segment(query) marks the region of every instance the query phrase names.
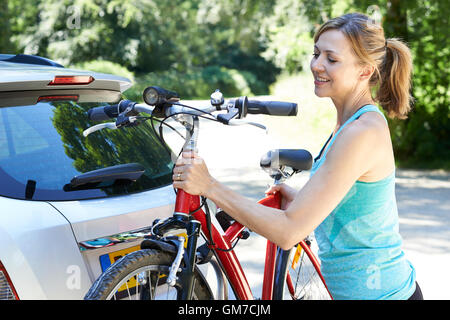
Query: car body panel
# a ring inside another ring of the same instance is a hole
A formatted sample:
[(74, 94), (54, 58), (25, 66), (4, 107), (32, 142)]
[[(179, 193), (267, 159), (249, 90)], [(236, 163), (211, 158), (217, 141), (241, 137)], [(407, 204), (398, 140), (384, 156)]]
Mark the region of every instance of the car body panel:
[[(123, 92), (133, 84), (129, 79), (119, 76), (95, 72), (70, 69), (48, 66), (14, 63), (0, 61), (0, 70), (8, 73), (8, 77), (0, 77), (0, 91), (17, 91), (54, 89), (52, 90), (81, 88), (92, 89), (103, 89)], [(47, 85), (53, 80), (55, 76), (71, 76), (88, 75), (93, 77), (94, 81), (88, 84), (82, 85)]]
[(87, 274), (87, 270), (68, 221), (48, 203), (13, 199), (0, 197), (0, 241), (2, 245), (0, 249), (0, 258), (8, 273), (20, 299), (80, 299), (91, 284), (90, 279), (81, 275)]
[(169, 216), (173, 211), (175, 200), (175, 194), (172, 185), (139, 193), (129, 195), (106, 198), (76, 201), (68, 201), (50, 202), (52, 206), (62, 213), (71, 224), (75, 236), (78, 242), (87, 241), (102, 237), (140, 229), (146, 226), (151, 226), (153, 220), (157, 218), (164, 218)]
[(89, 90), (81, 89), (61, 89), (57, 90), (33, 90), (21, 91), (19, 96), (17, 91), (0, 91), (0, 107), (10, 107), (32, 105), (36, 104), (39, 100), (40, 97), (57, 96), (77, 96), (77, 103), (80, 103), (92, 101), (100, 96), (104, 97), (104, 102), (114, 103), (120, 100), (121, 96), (120, 91), (96, 89)]

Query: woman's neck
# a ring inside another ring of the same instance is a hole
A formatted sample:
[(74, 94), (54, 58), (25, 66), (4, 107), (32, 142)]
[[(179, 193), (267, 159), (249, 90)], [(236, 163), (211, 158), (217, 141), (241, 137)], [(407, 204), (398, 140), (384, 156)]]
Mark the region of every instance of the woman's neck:
[(337, 118), (336, 131), (359, 109), (363, 106), (369, 104), (374, 104), (369, 88), (365, 90), (362, 90), (353, 94), (341, 100), (332, 98), (332, 100), (336, 108), (337, 112)]

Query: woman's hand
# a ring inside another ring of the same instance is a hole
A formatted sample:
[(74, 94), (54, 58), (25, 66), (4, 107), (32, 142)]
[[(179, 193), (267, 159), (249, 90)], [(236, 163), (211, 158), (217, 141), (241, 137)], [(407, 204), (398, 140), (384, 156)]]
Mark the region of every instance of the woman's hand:
[(295, 198), (297, 193), (297, 190), (283, 183), (280, 184), (274, 185), (273, 185), (268, 189), (265, 191), (266, 195), (270, 195), (276, 192), (280, 192), (282, 196), (281, 207), (282, 210), (286, 210)]
[(173, 173), (173, 184), (174, 188), (181, 189), (190, 194), (206, 196), (207, 192), (216, 181), (209, 173), (208, 169), (203, 159), (194, 152), (188, 151), (182, 152), (182, 157), (177, 160)]

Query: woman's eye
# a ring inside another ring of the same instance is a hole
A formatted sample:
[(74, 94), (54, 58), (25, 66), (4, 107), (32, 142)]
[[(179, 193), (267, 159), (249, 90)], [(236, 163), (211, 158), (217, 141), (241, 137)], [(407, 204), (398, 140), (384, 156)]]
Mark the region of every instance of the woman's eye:
[[(320, 55), (320, 53), (314, 53), (312, 54), (315, 59), (317, 59)], [(332, 59), (329, 57), (328, 56), (328, 60), (330, 63), (334, 63), (338, 61), (333, 59)]]

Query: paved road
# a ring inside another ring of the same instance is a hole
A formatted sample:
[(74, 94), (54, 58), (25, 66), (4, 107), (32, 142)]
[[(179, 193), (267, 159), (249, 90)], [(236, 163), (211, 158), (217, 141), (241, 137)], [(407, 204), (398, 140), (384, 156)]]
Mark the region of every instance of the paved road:
[(450, 173), (446, 172), (432, 171), (398, 170), (396, 178), (396, 193), (399, 211), (400, 232), (404, 240), (404, 251), (417, 270), (417, 278), (423, 290), (424, 298), (433, 299), (450, 299), (450, 278), (449, 274), (450, 262)]
[[(397, 170), (396, 190), (399, 212), (400, 232), (404, 240), (404, 251), (417, 270), (417, 278), (420, 283), (425, 299), (450, 299), (450, 278), (448, 274), (450, 263), (450, 173), (438, 171)], [(264, 190), (271, 181), (268, 175), (259, 168), (259, 160), (262, 154), (273, 148), (283, 148), (284, 141), (279, 141), (270, 134), (265, 134), (262, 130), (251, 127), (230, 127), (202, 121), (199, 139), (199, 153), (206, 161), (212, 175), (235, 190), (252, 199), (257, 200), (264, 196)], [(248, 241), (242, 241), (237, 247), (237, 254), (243, 265), (255, 296), (261, 297), (263, 264), (264, 260), (265, 240), (254, 233)], [(307, 173), (302, 173), (289, 181), (290, 185), (300, 188), (307, 180)]]

